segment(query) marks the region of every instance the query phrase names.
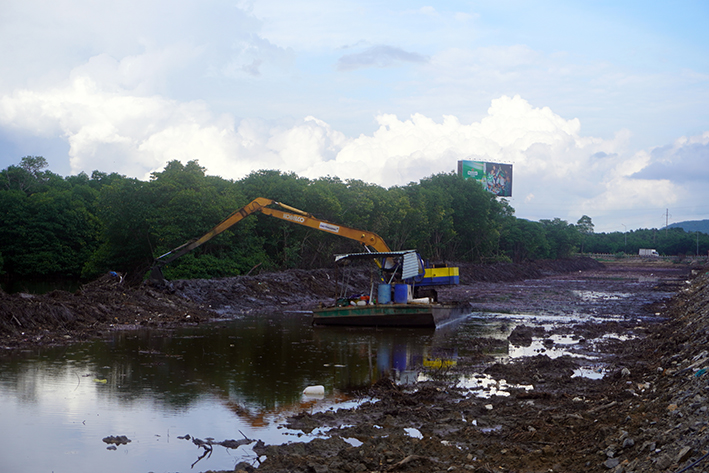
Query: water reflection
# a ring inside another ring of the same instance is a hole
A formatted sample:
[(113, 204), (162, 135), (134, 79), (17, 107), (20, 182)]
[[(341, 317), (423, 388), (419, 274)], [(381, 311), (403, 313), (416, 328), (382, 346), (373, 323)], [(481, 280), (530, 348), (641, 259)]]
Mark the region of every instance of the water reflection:
[[(293, 439), (276, 426), (294, 411), (312, 408), (313, 401), (301, 396), (306, 385), (324, 384), (330, 406), (364, 391), (385, 374), (404, 381), (415, 378), (419, 368), (426, 363), (443, 363), (455, 358), (456, 353), (434, 330), (311, 328), (309, 316), (293, 314), (284, 316), (259, 316), (167, 332), (146, 330), (115, 333), (110, 339), (55, 349), (42, 349), (34, 353), (13, 353), (0, 362), (0, 423), (11, 428), (0, 431), (0, 471), (107, 471), (185, 471), (199, 453), (192, 444), (176, 436), (213, 437), (218, 440), (243, 438), (241, 434), (279, 444)], [(242, 446), (235, 452), (215, 448), (214, 454), (204, 461), (203, 469), (231, 469), (240, 459), (251, 458)], [(109, 452), (101, 439), (111, 435), (126, 435), (132, 441)], [(42, 449), (43, 455), (31, 455), (28, 444)]]
[[(564, 334), (534, 338), (528, 347), (515, 347), (506, 340), (518, 324), (532, 322), (546, 326), (595, 320), (589, 315), (575, 314), (556, 317), (542, 314), (486, 314), (433, 330), (312, 327), (306, 314), (289, 314), (251, 317), (166, 332), (149, 330), (114, 333), (110, 339), (55, 349), (42, 349), (35, 352), (12, 352), (0, 360), (0, 423), (0, 472), (49, 471), (60, 472), (187, 471), (203, 451), (177, 436), (212, 437), (217, 441), (247, 437), (274, 444), (303, 439), (278, 426), (290, 415), (303, 410), (319, 410), (353, 406), (351, 400), (365, 394), (372, 383), (387, 375), (404, 384), (421, 379), (421, 367), (442, 371), (456, 363), (459, 356), (479, 356), (478, 338), (492, 339), (487, 348), (502, 363), (521, 356), (547, 355), (571, 353), (578, 343)], [(240, 460), (252, 461), (255, 454), (246, 446), (231, 450), (215, 446), (214, 452), (195, 466), (194, 471), (232, 469)], [(475, 396), (504, 395), (506, 385), (479, 374), (458, 381)], [(109, 452), (101, 438), (125, 434), (132, 441)], [(325, 400), (316, 400), (302, 396), (305, 386), (324, 385)], [(588, 340), (585, 345), (593, 348), (595, 340)]]

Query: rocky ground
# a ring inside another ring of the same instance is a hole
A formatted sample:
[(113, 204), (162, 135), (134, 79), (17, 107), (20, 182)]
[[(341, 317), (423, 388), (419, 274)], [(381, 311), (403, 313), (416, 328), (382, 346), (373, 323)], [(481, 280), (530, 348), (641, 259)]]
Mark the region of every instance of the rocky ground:
[[(461, 266), (461, 285), (440, 290), (440, 299), (470, 302), (477, 311), (501, 314), (537, 314), (517, 322), (506, 343), (524, 347), (539, 339), (551, 351), (562, 334), (576, 341), (574, 354), (553, 358), (542, 349), (536, 355), (507, 361), (490, 355), (497, 342), (494, 338), (469, 338), (465, 352), (454, 367), (428, 371), (431, 381), (400, 386), (388, 379), (377, 382), (357, 409), (297, 414), (285, 427), (310, 432), (319, 428), (326, 435), (310, 442), (275, 446), (259, 444), (252, 448), (263, 457), (257, 471), (273, 472), (378, 471), (579, 472), (583, 471), (644, 472), (709, 471), (707, 428), (709, 349), (709, 268), (689, 264), (634, 262), (600, 264), (590, 259), (529, 265)], [(119, 276), (107, 275), (72, 294), (59, 291), (41, 296), (0, 293), (0, 345), (7, 348), (38, 344), (63, 343), (88, 338), (122, 327), (202, 323), (209, 319), (251, 310), (300, 310), (314, 307), (334, 295), (334, 274), (329, 270), (285, 272), (212, 281), (177, 281), (167, 288), (124, 286)], [(508, 396), (477, 397), (461, 382), (462, 376), (474, 374), (492, 379), (507, 387)], [(571, 376), (584, 361), (583, 355), (597, 355), (605, 375), (600, 379)], [(593, 321), (551, 325), (540, 322), (544, 315), (559, 316), (576, 313), (593, 315)], [(241, 463), (236, 468), (251, 472), (255, 466)], [(352, 276), (366, 282), (366, 273)]]
[[(595, 322), (552, 328), (531, 321), (517, 326), (508, 339), (514, 344), (529, 344), (533, 338), (543, 339), (551, 349), (556, 331), (570, 332), (579, 342), (581, 355), (585, 341), (615, 333), (604, 344), (586, 348), (586, 352), (603, 352), (604, 378), (571, 377), (581, 360), (571, 356), (551, 358), (543, 353), (508, 363), (496, 362), (482, 351), (476, 356), (460, 359), (455, 367), (414, 386), (400, 386), (386, 380), (377, 383), (370, 394), (379, 402), (368, 402), (355, 410), (299, 415), (291, 419), (287, 427), (307, 431), (325, 426), (329, 437), (309, 443), (254, 448), (266, 458), (258, 471), (373, 471), (584, 472), (589, 471), (644, 472), (708, 471), (707, 404), (709, 276), (706, 268), (654, 264), (616, 265), (565, 273), (548, 273), (545, 278), (507, 283), (480, 283), (451, 289), (452, 294), (464, 293), (481, 309), (552, 313), (576, 309), (599, 316)], [(493, 377), (500, 384), (521, 386), (509, 389), (510, 396), (475, 397), (460, 382), (461, 376), (474, 372)], [(568, 296), (570, 291), (595, 291), (610, 296), (581, 300)], [(344, 439), (356, 439), (362, 444), (354, 447)], [(470, 343), (485, 346), (486, 340), (474, 339)], [(628, 297), (612, 297), (618, 289)], [(236, 466), (250, 472), (251, 466), (243, 464)]]

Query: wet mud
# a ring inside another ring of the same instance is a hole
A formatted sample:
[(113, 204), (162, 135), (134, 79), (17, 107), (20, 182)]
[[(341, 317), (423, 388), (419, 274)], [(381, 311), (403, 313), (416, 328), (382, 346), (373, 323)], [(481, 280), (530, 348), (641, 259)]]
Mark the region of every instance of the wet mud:
[[(584, 472), (589, 471), (642, 472), (705, 471), (709, 443), (707, 439), (708, 347), (709, 278), (706, 268), (673, 265), (609, 264), (599, 268), (548, 275), (539, 279), (508, 282), (485, 282), (448, 289), (448, 296), (466, 296), (483, 314), (507, 314), (516, 325), (507, 339), (511, 346), (529, 346), (541, 340), (537, 355), (506, 359), (490, 356), (485, 348), (443, 370), (431, 370), (426, 381), (404, 386), (385, 380), (378, 382), (368, 394), (373, 398), (356, 409), (310, 414), (305, 412), (290, 419), (286, 427), (309, 432), (319, 428), (329, 438), (307, 445), (262, 446), (257, 452), (264, 456), (258, 471), (371, 471)], [(470, 387), (471, 376), (505, 386), (500, 395), (482, 396)], [(555, 316), (591, 314), (594, 320), (559, 324), (547, 323)], [(548, 356), (562, 337), (570, 346), (568, 355)], [(490, 347), (489, 339), (471, 339), (470, 346)], [(590, 376), (576, 375), (591, 360)], [(535, 316), (517, 318), (521, 313)]]
[[(705, 471), (707, 450), (707, 399), (709, 280), (706, 268), (691, 268), (674, 265), (614, 265), (510, 283), (484, 282), (450, 289), (448, 296), (465, 296), (484, 313), (535, 314), (516, 326), (508, 338), (510, 345), (530, 345), (536, 340), (543, 340), (538, 354), (502, 362), (480, 350), (478, 355), (459, 360), (454, 367), (429, 373), (429, 381), (403, 386), (387, 380), (379, 381), (368, 394), (375, 400), (352, 410), (297, 415), (286, 426), (308, 432), (319, 429), (328, 437), (315, 443), (263, 447), (258, 452), (265, 458), (258, 471), (376, 471), (579, 472), (592, 471), (635, 472)], [(466, 384), (471, 375), (505, 385), (505, 395), (479, 396)], [(593, 314), (593, 322), (547, 324), (540, 315), (582, 314)], [(561, 335), (575, 341), (572, 353), (554, 358), (547, 355)], [(602, 373), (590, 372), (598, 376), (574, 376), (588, 360), (590, 356)], [(489, 346), (489, 339), (470, 339), (470, 346)]]
[[(702, 471), (707, 469), (709, 410), (709, 268), (696, 265), (637, 261), (599, 263), (588, 259), (530, 265), (461, 266), (461, 285), (439, 289), (439, 299), (470, 302), (477, 318), (495, 318), (499, 333), (485, 336), (452, 334), (464, 345), (455, 363), (425, 368), (419, 383), (403, 384), (385, 378), (357, 395), (362, 401), (357, 408), (298, 413), (282, 427), (317, 436), (314, 440), (275, 446), (256, 442), (253, 449), (261, 459), (254, 464), (238, 463), (235, 470), (275, 472), (375, 471), (580, 472), (585, 471), (652, 472)], [(109, 275), (71, 294), (59, 291), (43, 296), (0, 294), (0, 343), (7, 349), (39, 344), (62, 343), (88, 338), (123, 327), (203, 323), (210, 319), (256, 310), (306, 310), (330, 299), (335, 291), (332, 270), (286, 272), (211, 281), (177, 281), (167, 288), (122, 286), (120, 279)], [(352, 276), (353, 283), (369, 281), (366, 273)], [(481, 391), (476, 388), (483, 383), (496, 389)]]

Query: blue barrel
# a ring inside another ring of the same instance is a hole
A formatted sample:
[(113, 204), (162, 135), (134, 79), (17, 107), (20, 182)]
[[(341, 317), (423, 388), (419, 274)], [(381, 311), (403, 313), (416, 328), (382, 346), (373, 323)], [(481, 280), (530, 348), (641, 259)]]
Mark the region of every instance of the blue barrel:
[(381, 283), (378, 287), (378, 297), (377, 299), (379, 304), (387, 304), (391, 303), (391, 285)]
[(408, 284), (395, 284), (394, 287), (394, 302), (398, 304), (406, 304), (408, 301)]

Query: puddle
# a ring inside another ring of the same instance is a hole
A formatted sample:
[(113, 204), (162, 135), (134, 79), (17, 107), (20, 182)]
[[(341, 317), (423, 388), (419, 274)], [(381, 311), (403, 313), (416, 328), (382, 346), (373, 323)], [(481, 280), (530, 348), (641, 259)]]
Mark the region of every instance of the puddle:
[(480, 432), (487, 434), (501, 431), (502, 430), (502, 426), (500, 425), (496, 425), (491, 427), (487, 427), (479, 428)]
[[(191, 441), (176, 438), (187, 436), (218, 441), (248, 437), (277, 445), (291, 441), (313, 439), (310, 435), (281, 427), (291, 414), (353, 408), (371, 399), (350, 397), (384, 376), (408, 372), (428, 359), (447, 359), (456, 354), (439, 353), (432, 345), (433, 330), (314, 330), (307, 319), (297, 316), (258, 316), (165, 332), (147, 330), (115, 333), (108, 339), (58, 348), (45, 348), (0, 361), (0, 420), (14, 428), (0, 431), (0, 471), (69, 471), (87, 473), (99, 465), (104, 473), (131, 471), (187, 471), (202, 453)], [(256, 455), (248, 444), (232, 449), (214, 445), (213, 452), (195, 465), (194, 470), (232, 470), (238, 461), (256, 461)], [(111, 452), (100, 439), (113, 435), (125, 435), (132, 441)], [(303, 396), (305, 387), (323, 385), (325, 395)], [(24, 447), (31, 444), (42, 445), (42, 455), (36, 455)]]
[(589, 302), (604, 302), (624, 299), (629, 297), (633, 294), (627, 293), (614, 293), (594, 291), (584, 290), (574, 290), (573, 293), (579, 297), (584, 301)]
[(610, 320), (616, 320), (620, 321), (625, 320), (624, 316), (619, 314), (598, 316), (590, 313), (577, 311), (569, 311), (571, 312), (561, 314), (549, 313), (513, 313), (515, 314), (496, 312), (488, 312), (490, 313), (478, 312), (474, 314), (481, 319), (491, 319), (506, 320), (510, 322), (515, 322), (535, 325), (552, 324), (566, 325), (570, 324), (590, 322), (597, 323), (606, 322)]
[(572, 378), (576, 377), (580, 377), (588, 379), (601, 379), (605, 376), (606, 372), (605, 368), (601, 367), (582, 367), (575, 369)]
[(642, 276), (638, 277), (638, 282), (641, 283), (655, 283), (659, 281), (661, 279), (657, 276), (651, 275), (649, 276)]
[(354, 447), (358, 447), (364, 444), (363, 443), (363, 442), (355, 438), (347, 437), (342, 437), (343, 440), (349, 444)]
[[(480, 398), (490, 398), (494, 396), (501, 396), (505, 397), (510, 396), (509, 389), (522, 389), (529, 391), (534, 389), (532, 385), (523, 385), (509, 384), (505, 379), (497, 380), (486, 374), (475, 373), (471, 375), (462, 375), (456, 378), (456, 386), (468, 390), (468, 394)], [(429, 381), (433, 379), (427, 374), (421, 373), (418, 378), (418, 381)]]
[(508, 355), (504, 358), (515, 359), (543, 354), (552, 359), (558, 358), (562, 356), (568, 356), (576, 358), (594, 359), (597, 357), (586, 354), (575, 353), (572, 348), (579, 346), (579, 340), (572, 337), (572, 335), (551, 335), (544, 338), (533, 338), (530, 346), (516, 346), (510, 343)]
[(622, 334), (624, 335), (613, 333), (609, 333), (601, 336), (600, 339), (612, 339), (622, 341), (628, 341), (637, 338), (636, 336), (631, 334), (632, 335)]

